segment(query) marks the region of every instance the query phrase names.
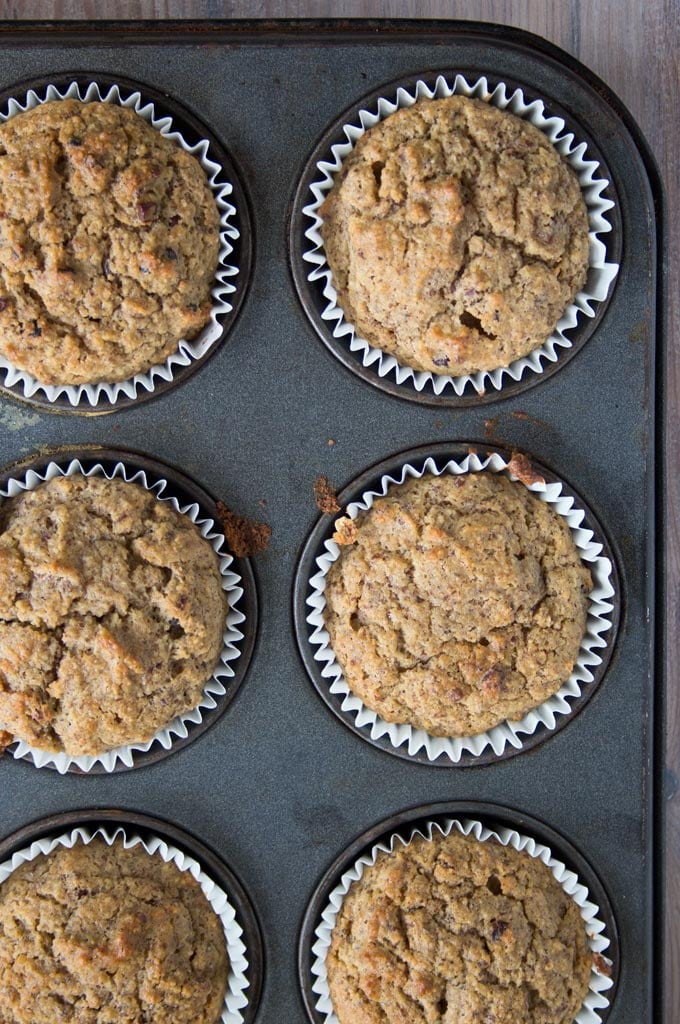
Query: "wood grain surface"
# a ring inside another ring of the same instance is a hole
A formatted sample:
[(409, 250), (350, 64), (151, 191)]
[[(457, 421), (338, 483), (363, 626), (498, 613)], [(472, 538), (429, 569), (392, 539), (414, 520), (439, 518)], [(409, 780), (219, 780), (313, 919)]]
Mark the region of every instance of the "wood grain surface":
[(680, 429), (680, 228), (677, 217), (680, 194), (680, 0), (509, 0), (447, 0), (320, 0), (294, 3), (283, 0), (131, 0), (105, 3), (100, 0), (0, 0), (0, 19), (71, 19), (345, 17), (380, 17), (455, 18), (500, 22), (538, 33), (576, 56), (606, 81), (634, 114), (654, 151), (666, 184), (669, 216), (667, 396), (667, 576), (666, 599), (668, 635), (667, 756), (668, 771), (666, 940), (667, 952), (666, 1024), (680, 1021), (680, 762), (680, 674), (674, 654), (680, 640), (680, 476), (678, 472)]

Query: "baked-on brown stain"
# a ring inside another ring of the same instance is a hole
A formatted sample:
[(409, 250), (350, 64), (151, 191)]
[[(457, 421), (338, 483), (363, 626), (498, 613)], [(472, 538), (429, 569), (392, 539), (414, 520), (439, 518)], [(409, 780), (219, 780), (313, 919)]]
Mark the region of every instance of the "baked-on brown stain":
[(435, 830), (433, 840), (417, 836), (407, 848), (396, 842), (394, 853), (380, 853), (375, 864), (364, 869), (361, 879), (353, 883), (340, 908), (333, 930), (327, 965), (332, 1004), (340, 1024), (374, 1024), (399, 1021), (408, 1024), (428, 1024), (450, 1019), (458, 1024), (479, 1024), (483, 1021), (512, 1022), (540, 1020), (544, 1024), (571, 1024), (587, 995), (593, 958), (578, 907), (541, 861), (490, 839), (482, 842), (454, 831), (446, 839)]
[(514, 452), (508, 466), (509, 471), (523, 483), (528, 486), (532, 485), (536, 483), (545, 484), (545, 479), (535, 471), (529, 459), (524, 453)]
[(320, 511), (325, 514), (334, 514), (340, 511), (340, 506), (337, 500), (336, 492), (326, 476), (320, 476), (316, 478), (313, 486), (315, 502)]
[(491, 440), (494, 438), (498, 423), (499, 415), (494, 417), (486, 418), (484, 421), (484, 436), (487, 441)]
[(264, 551), (269, 547), (272, 531), (271, 527), (267, 524), (239, 516), (233, 512), (221, 500), (216, 503), (220, 521), (223, 527), (228, 547), (232, 554), (240, 558), (251, 557)]
[(517, 410), (510, 413), (513, 418), (523, 421), (527, 421), (539, 428), (547, 430), (554, 430), (555, 428), (550, 424), (523, 411)]
[(612, 977), (612, 965), (598, 952), (593, 953), (593, 959), (596, 970), (607, 977)]

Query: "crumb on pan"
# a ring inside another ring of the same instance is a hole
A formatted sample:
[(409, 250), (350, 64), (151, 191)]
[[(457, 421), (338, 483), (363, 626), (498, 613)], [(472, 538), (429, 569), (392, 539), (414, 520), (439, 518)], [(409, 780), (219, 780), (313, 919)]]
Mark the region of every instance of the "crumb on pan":
[(508, 465), (508, 469), (519, 480), (527, 486), (537, 483), (545, 484), (545, 479), (535, 471), (526, 455), (518, 452), (513, 452), (512, 457)]
[(340, 506), (338, 503), (335, 489), (331, 485), (327, 477), (323, 476), (316, 477), (313, 487), (315, 502), (320, 511), (325, 514), (334, 514), (340, 511)]
[(217, 508), (221, 523), (223, 527), (229, 550), (237, 557), (250, 557), (264, 551), (269, 547), (272, 530), (268, 524), (238, 516), (228, 508), (222, 501), (217, 501)]

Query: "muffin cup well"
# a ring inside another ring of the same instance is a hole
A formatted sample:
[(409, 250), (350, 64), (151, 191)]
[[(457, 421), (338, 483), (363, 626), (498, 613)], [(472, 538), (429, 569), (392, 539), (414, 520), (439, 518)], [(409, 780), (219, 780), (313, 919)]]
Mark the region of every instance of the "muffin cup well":
[(104, 476), (108, 479), (118, 478), (139, 485), (192, 521), (219, 557), (219, 569), (228, 607), (219, 661), (212, 675), (204, 685), (201, 701), (196, 707), (175, 718), (148, 741), (124, 745), (95, 756), (85, 755), (75, 757), (38, 748), (17, 739), (7, 750), (16, 758), (30, 759), (38, 768), (49, 767), (61, 773), (70, 772), (101, 774), (128, 770), (159, 759), (190, 742), (213, 723), (225, 711), (243, 681), (253, 649), (257, 624), (257, 609), (254, 579), (247, 559), (236, 559), (228, 552), (224, 535), (216, 525), (220, 522), (209, 495), (171, 467), (135, 452), (119, 450), (73, 450), (71, 457), (35, 459), (8, 470), (0, 480), (0, 500), (15, 497), (58, 476)]
[[(327, 872), (313, 897), (304, 922), (301, 936), (299, 965), (307, 1011), (314, 1024), (339, 1024), (333, 1008), (327, 975), (326, 961), (336, 920), (344, 899), (353, 884), (360, 880), (366, 868), (375, 864), (379, 857), (390, 855), (398, 845), (407, 847), (418, 835), (429, 841), (438, 833), (447, 837), (454, 829), (464, 835), (473, 835), (479, 842), (495, 841), (543, 861), (567, 895), (577, 904), (586, 927), (590, 949), (596, 954), (590, 976), (589, 991), (575, 1020), (576, 1024), (596, 1024), (606, 1018), (613, 998), (618, 974), (618, 948), (614, 918), (603, 890), (594, 875), (596, 895), (592, 892), (591, 876), (584, 878), (565, 863), (558, 844), (554, 849), (531, 833), (532, 820), (522, 816), (522, 831), (517, 830), (505, 823), (487, 819), (480, 820), (468, 813), (455, 818), (447, 815), (418, 818), (418, 808), (382, 824), (388, 826), (377, 842), (369, 840), (358, 857), (355, 848), (362, 843), (363, 836)], [(594, 899), (601, 899), (605, 906), (601, 907)], [(368, 835), (372, 835), (382, 827), (377, 826)], [(553, 833), (562, 846), (565, 841)], [(479, 810), (494, 810), (480, 805)]]
[[(352, 692), (336, 659), (324, 622), (326, 578), (330, 568), (340, 555), (340, 548), (332, 538), (335, 519), (325, 515), (317, 524), (303, 549), (296, 579), (295, 608), (296, 630), (302, 658), (319, 695), (345, 724), (364, 739), (393, 754), (422, 763), (441, 766), (479, 764), (514, 755), (535, 745), (570, 720), (589, 698), (603, 677), (613, 648), (618, 620), (618, 584), (615, 563), (601, 528), (582, 500), (560, 479), (531, 458), (535, 481), (525, 485), (566, 521), (579, 554), (593, 575), (593, 587), (589, 599), (586, 630), (573, 672), (553, 696), (530, 711), (519, 721), (506, 721), (482, 733), (464, 737), (439, 738), (405, 723), (389, 723)], [(468, 446), (440, 444), (403, 453), (375, 466), (339, 495), (344, 514), (353, 519), (371, 507), (376, 497), (385, 496), (391, 487), (422, 476), (490, 471), (517, 480), (511, 469), (511, 452), (489, 448), (483, 457)]]
[(217, 139), (201, 122), (177, 103), (143, 84), (99, 75), (94, 79), (74, 75), (23, 83), (0, 95), (0, 124), (22, 112), (46, 102), (67, 99), (113, 103), (132, 109), (157, 130), (196, 158), (202, 166), (220, 214), (220, 242), (217, 267), (211, 291), (213, 303), (209, 322), (193, 340), (180, 340), (176, 351), (160, 363), (121, 382), (101, 382), (77, 385), (50, 385), (41, 383), (31, 374), (14, 366), (7, 358), (0, 356), (0, 389), (10, 396), (48, 410), (84, 414), (102, 414), (150, 399), (187, 378), (213, 355), (238, 315), (249, 279), (252, 256), (252, 236), (247, 201), (235, 167)]
[[(489, 401), (537, 383), (545, 373), (558, 368), (587, 340), (603, 313), (617, 275), (620, 246), (618, 209), (609, 195), (613, 194), (612, 182), (592, 141), (581, 141), (580, 126), (571, 127), (554, 102), (527, 98), (531, 90), (526, 86), (499, 80), (491, 87), (486, 77), (458, 74), (433, 75), (405, 82), (393, 81), (358, 102), (329, 128), (309, 159), (295, 197), (291, 229), (292, 266), (295, 283), (305, 310), (322, 340), (347, 367), (380, 388), (404, 398), (435, 404), (465, 404)], [(550, 336), (539, 348), (503, 367), (459, 376), (439, 375), (400, 364), (396, 357), (362, 339), (339, 306), (320, 231), (322, 220), (319, 210), (345, 160), (362, 134), (395, 111), (425, 99), (437, 99), (458, 95), (480, 99), (530, 122), (542, 131), (578, 176), (589, 219), (589, 263), (586, 283), (565, 311)], [(612, 233), (607, 247), (600, 236)]]
[(96, 838), (102, 838), (109, 846), (121, 842), (126, 850), (140, 844), (150, 856), (157, 856), (167, 863), (173, 862), (180, 872), (188, 871), (199, 884), (214, 913), (219, 917), (223, 929), (229, 961), (229, 973), (224, 1005), (220, 1018), (220, 1024), (242, 1024), (252, 1016), (243, 1014), (249, 1004), (250, 951), (246, 945), (247, 937), (237, 915), (238, 904), (234, 907), (228, 894), (204, 869), (199, 861), (179, 847), (152, 833), (147, 833), (143, 836), (123, 824), (107, 823), (96, 827), (92, 825), (80, 825), (60, 834), (47, 835), (32, 841), (30, 845), (14, 851), (9, 859), (0, 864), (0, 887), (21, 865), (44, 855), (48, 855), (59, 847), (71, 848), (80, 843), (88, 845)]

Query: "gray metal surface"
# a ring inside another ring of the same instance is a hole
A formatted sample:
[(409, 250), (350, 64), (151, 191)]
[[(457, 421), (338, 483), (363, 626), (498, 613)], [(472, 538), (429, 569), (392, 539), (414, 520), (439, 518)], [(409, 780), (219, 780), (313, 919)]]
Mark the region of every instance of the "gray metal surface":
[[(2, 835), (44, 814), (78, 807), (119, 806), (173, 819), (215, 848), (242, 879), (258, 910), (268, 957), (260, 1024), (302, 1024), (304, 1017), (295, 974), (296, 937), (305, 906), (321, 872), (355, 836), (382, 818), (411, 805), (438, 800), (488, 800), (522, 809), (564, 833), (593, 865), (611, 896), (620, 932), (622, 971), (612, 1024), (651, 1022), (652, 844), (651, 800), (653, 528), (653, 425), (656, 245), (653, 202), (645, 169), (629, 134), (600, 97), (551, 62), (495, 44), (445, 37), (435, 46), (384, 37), (377, 44), (195, 45), (5, 48), (0, 51), (0, 85), (55, 70), (106, 71), (145, 81), (180, 98), (214, 129), (243, 169), (252, 202), (256, 235), (255, 276), (240, 320), (215, 358), (189, 381), (155, 402), (99, 420), (56, 417), (0, 401), (0, 462), (9, 462), (44, 444), (98, 442), (140, 448), (180, 466), (242, 515), (265, 517), (273, 527), (272, 546), (256, 560), (261, 616), (260, 636), (249, 674), (234, 704), (207, 735), (159, 764), (115, 778), (59, 777), (5, 757), (0, 764), (0, 818)], [(587, 124), (615, 175), (624, 227), (624, 257), (607, 318), (579, 354), (548, 382), (496, 405), (458, 410), (419, 407), (387, 396), (354, 377), (322, 348), (298, 303), (287, 269), (285, 224), (288, 201), (307, 154), (327, 123), (360, 94), (398, 75), (458, 65), (513, 77), (557, 98)], [(625, 604), (617, 650), (600, 690), (571, 724), (535, 750), (494, 766), (445, 770), (408, 764), (376, 750), (343, 728), (317, 697), (298, 658), (291, 622), (291, 590), (297, 551), (317, 517), (311, 486), (320, 473), (341, 486), (378, 459), (407, 447), (440, 440), (484, 439), (484, 434), (534, 453), (582, 491), (619, 549)]]

